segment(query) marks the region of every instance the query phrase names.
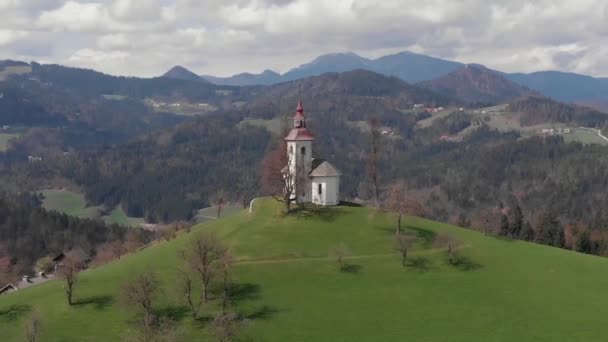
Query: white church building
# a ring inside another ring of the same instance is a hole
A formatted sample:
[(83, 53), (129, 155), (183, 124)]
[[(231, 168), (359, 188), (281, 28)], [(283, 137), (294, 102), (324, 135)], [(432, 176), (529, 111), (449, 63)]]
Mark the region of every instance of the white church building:
[(287, 147), (288, 164), (285, 168), (289, 168), (289, 179), (295, 181), (295, 189), (292, 197), (298, 204), (311, 203), (324, 206), (329, 206), (338, 205), (340, 201), (340, 192), (339, 194), (341, 172), (326, 160), (313, 158), (312, 153), (313, 143), (315, 139), (306, 126), (304, 111), (301, 101), (299, 100), (293, 122), (293, 127), (285, 139)]

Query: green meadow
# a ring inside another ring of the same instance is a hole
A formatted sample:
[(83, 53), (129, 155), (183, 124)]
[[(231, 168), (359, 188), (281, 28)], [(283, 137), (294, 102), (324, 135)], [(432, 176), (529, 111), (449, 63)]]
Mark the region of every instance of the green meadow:
[(53, 210), (82, 218), (100, 218), (109, 224), (119, 224), (125, 226), (139, 226), (144, 222), (143, 218), (139, 218), (129, 217), (120, 206), (113, 209), (108, 215), (100, 216), (100, 211), (103, 207), (95, 206), (88, 206), (83, 194), (65, 189), (48, 189), (39, 192), (44, 194), (43, 207), (48, 210)]
[[(233, 216), (204, 223), (168, 242), (161, 242), (107, 265), (83, 272), (75, 294), (77, 305), (70, 307), (65, 301), (61, 282), (53, 281), (0, 297), (0, 334), (2, 341), (24, 341), (24, 322), (35, 311), (42, 320), (41, 341), (123, 341), (133, 327), (134, 314), (120, 302), (120, 286), (129, 276), (143, 270), (153, 270), (162, 281), (162, 290), (153, 303), (159, 314), (166, 314), (176, 321), (182, 340), (213, 340), (208, 321), (193, 321), (186, 310), (179, 290), (178, 269), (182, 264), (177, 255), (202, 231), (214, 232), (233, 249), (236, 259), (233, 279), (240, 290), (235, 295), (233, 308), (241, 318), (236, 341), (480, 341), (605, 341), (608, 312), (608, 259), (523, 242), (487, 237), (477, 232), (413, 217), (404, 220), (408, 233), (417, 236), (416, 243), (404, 268), (394, 245), (395, 217), (370, 208), (345, 206), (321, 210), (302, 211), (284, 218), (277, 204), (266, 199), (256, 201), (252, 215), (245, 211)], [(456, 267), (447, 264), (445, 248), (435, 242), (446, 233), (459, 241), (458, 254), (461, 261)], [(350, 251), (345, 272), (339, 272), (336, 261), (327, 252), (338, 244), (346, 245)], [(203, 316), (210, 317), (217, 308), (205, 306)]]
[(20, 136), (20, 134), (14, 133), (0, 133), (0, 152), (5, 151), (8, 149), (9, 145), (9, 141)]

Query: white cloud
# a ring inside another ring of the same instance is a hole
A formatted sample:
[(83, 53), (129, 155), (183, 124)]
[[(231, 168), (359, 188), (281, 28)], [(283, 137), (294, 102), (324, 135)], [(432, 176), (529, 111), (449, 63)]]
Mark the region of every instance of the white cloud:
[(19, 39), (21, 39), (28, 35), (27, 31), (23, 31), (17, 30), (18, 31), (12, 30), (0, 29), (0, 46), (6, 45), (11, 43)]
[(0, 44), (4, 56), (12, 58), (27, 57), (20, 51), (33, 51), (27, 44), (39, 44), (39, 37), (53, 41), (53, 48), (41, 49), (49, 54), (43, 60), (97, 68), (103, 71), (148, 76), (160, 74), (175, 64), (182, 64), (197, 72), (224, 75), (245, 71), (257, 72), (267, 68), (284, 71), (324, 53), (340, 51), (353, 51), (369, 57), (408, 49), (441, 57), (467, 62), (475, 62), (506, 71), (532, 71), (544, 69), (559, 69), (608, 77), (608, 66), (604, 62), (608, 40), (608, 2), (601, 0), (460, 0), (415, 0), (168, 0), (0, 0)]

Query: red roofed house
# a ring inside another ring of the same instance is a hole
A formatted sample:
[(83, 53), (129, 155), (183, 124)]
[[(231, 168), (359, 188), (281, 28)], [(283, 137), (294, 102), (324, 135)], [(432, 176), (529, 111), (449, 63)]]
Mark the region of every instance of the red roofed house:
[(294, 199), (297, 203), (312, 203), (325, 206), (334, 205), (338, 205), (340, 201), (339, 186), (341, 173), (332, 164), (325, 160), (312, 158), (312, 145), (314, 138), (312, 134), (306, 126), (304, 111), (301, 101), (299, 100), (294, 118), (293, 128), (285, 138), (287, 143), (288, 165), (291, 175), (290, 179), (296, 180)]

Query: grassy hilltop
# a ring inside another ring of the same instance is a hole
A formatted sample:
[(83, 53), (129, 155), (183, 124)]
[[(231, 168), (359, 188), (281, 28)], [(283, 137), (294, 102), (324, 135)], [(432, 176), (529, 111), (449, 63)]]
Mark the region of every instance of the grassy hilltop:
[[(55, 281), (0, 297), (0, 335), (3, 341), (24, 341), (23, 325), (30, 312), (36, 311), (43, 320), (42, 341), (122, 341), (134, 317), (120, 303), (118, 294), (120, 286), (129, 275), (141, 269), (154, 269), (162, 280), (163, 294), (156, 301), (156, 309), (178, 320), (184, 340), (210, 340), (209, 329), (204, 323), (192, 321), (180, 297), (177, 280), (178, 253), (201, 231), (213, 231), (232, 247), (237, 260), (234, 273), (241, 290), (236, 301), (236, 311), (247, 320), (239, 329), (239, 340), (260, 341), (605, 341), (605, 325), (608, 314), (608, 260), (549, 247), (488, 237), (476, 232), (417, 218), (406, 218), (405, 225), (418, 239), (408, 267), (402, 267), (393, 243), (394, 218), (369, 208), (339, 207), (314, 213), (305, 212), (286, 218), (281, 217), (277, 205), (269, 200), (259, 200), (253, 214), (243, 212), (229, 218), (205, 223), (169, 242), (163, 242), (105, 266), (84, 272), (74, 298), (81, 304), (70, 307), (66, 304), (61, 283)], [(447, 231), (461, 242), (459, 252), (465, 261), (460, 267), (448, 266), (444, 251), (432, 242), (435, 237)], [(328, 256), (328, 249), (340, 243), (347, 245), (353, 255), (347, 260), (352, 272), (338, 272), (336, 261)]]

